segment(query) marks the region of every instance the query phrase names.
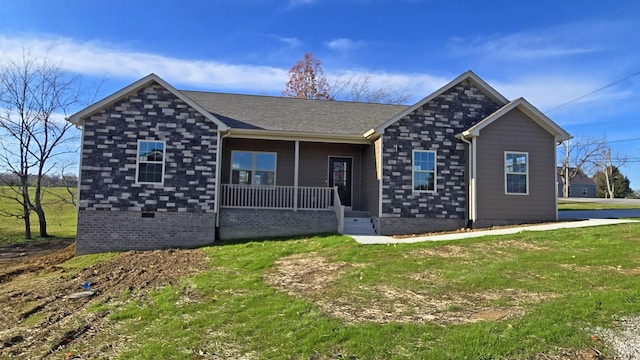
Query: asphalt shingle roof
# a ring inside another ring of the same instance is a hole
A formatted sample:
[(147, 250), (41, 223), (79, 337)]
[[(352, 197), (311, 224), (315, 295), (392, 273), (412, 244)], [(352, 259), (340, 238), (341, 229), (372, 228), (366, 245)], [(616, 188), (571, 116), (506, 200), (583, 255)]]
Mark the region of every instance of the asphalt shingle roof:
[[(594, 181), (580, 170), (579, 170), (574, 178), (570, 180), (570, 183), (576, 185), (591, 185), (595, 186), (596, 185)], [(563, 179), (562, 177), (563, 173), (563, 168), (561, 167), (557, 167), (558, 175), (560, 175), (557, 180), (562, 183), (563, 183)], [(576, 169), (571, 167), (570, 166), (569, 171), (573, 171)]]
[(306, 99), (207, 92), (189, 91), (180, 91), (232, 128), (306, 132), (326, 134), (362, 134), (379, 125), (406, 109), (407, 105), (394, 105)]

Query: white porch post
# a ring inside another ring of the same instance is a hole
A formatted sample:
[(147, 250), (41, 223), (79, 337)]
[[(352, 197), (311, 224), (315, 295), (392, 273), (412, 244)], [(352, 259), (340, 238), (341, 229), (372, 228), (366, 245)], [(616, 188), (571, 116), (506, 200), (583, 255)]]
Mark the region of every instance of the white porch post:
[(294, 172), (294, 211), (297, 211), (298, 207), (298, 191), (299, 193), (298, 184), (299, 162), (299, 140), (295, 140)]

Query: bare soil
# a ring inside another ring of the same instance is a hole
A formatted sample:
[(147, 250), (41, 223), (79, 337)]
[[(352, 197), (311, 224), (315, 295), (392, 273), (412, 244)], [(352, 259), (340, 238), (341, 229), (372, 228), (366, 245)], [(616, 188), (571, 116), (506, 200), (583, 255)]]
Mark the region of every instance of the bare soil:
[[(152, 289), (177, 283), (180, 277), (194, 274), (205, 269), (207, 265), (207, 256), (199, 250), (168, 250), (144, 252), (126, 252), (82, 270), (66, 270), (58, 265), (74, 256), (76, 244), (62, 243), (31, 245), (24, 247), (3, 247), (0, 252), (4, 253), (0, 271), (0, 358), (113, 358), (128, 340), (118, 336), (114, 323), (106, 320), (110, 311), (86, 311), (92, 305), (102, 305), (106, 309), (117, 307)], [(72, 300), (69, 295), (83, 291), (82, 285), (88, 281), (95, 295)], [(99, 337), (109, 338), (113, 341), (94, 341)], [(77, 344), (97, 344), (91, 347), (78, 347)], [(122, 296), (125, 292), (132, 296)]]
[[(530, 293), (518, 290), (509, 290), (478, 293), (459, 293), (445, 296), (431, 294), (405, 289), (400, 289), (384, 285), (360, 285), (345, 294), (336, 297), (332, 291), (332, 283), (347, 271), (357, 267), (344, 262), (332, 262), (313, 253), (294, 255), (277, 260), (275, 270), (264, 277), (268, 283), (292, 296), (302, 297), (315, 302), (327, 313), (339, 319), (346, 324), (362, 322), (389, 323), (417, 323), (430, 322), (444, 325), (448, 324), (502, 320), (522, 316), (525, 304), (536, 303), (558, 296), (556, 294), (540, 293)], [(436, 284), (443, 282), (437, 274), (417, 274), (411, 273), (406, 276), (415, 279), (427, 280)], [(451, 248), (438, 253), (443, 256), (466, 256), (459, 246), (439, 248)], [(506, 300), (511, 306), (492, 306), (497, 300)]]

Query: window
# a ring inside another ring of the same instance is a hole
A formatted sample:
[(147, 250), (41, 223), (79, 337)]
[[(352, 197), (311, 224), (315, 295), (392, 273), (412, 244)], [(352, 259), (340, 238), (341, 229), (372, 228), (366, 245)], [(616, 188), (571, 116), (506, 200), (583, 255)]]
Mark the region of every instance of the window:
[(436, 187), (435, 181), (436, 177), (436, 151), (429, 151), (415, 150), (413, 153), (413, 190), (421, 192), (434, 192)]
[(141, 141), (138, 142), (137, 170), (137, 174), (136, 178), (138, 183), (148, 183), (150, 184), (163, 183), (165, 151), (165, 143), (162, 141)]
[(258, 185), (275, 185), (276, 163), (276, 153), (237, 151), (233, 151), (231, 163), (231, 184)]
[(528, 153), (522, 152), (505, 152), (505, 188), (507, 194), (519, 194), (528, 195)]
[(587, 195), (587, 188), (582, 188), (582, 196), (586, 197)]

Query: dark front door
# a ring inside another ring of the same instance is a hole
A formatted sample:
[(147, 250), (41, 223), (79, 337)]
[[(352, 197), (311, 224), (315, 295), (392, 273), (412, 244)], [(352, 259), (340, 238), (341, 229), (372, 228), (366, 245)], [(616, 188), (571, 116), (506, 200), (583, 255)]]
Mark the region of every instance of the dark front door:
[(342, 205), (347, 206), (351, 206), (352, 200), (351, 192), (352, 170), (352, 158), (330, 157), (329, 160), (329, 186), (332, 187), (337, 186), (339, 195)]

